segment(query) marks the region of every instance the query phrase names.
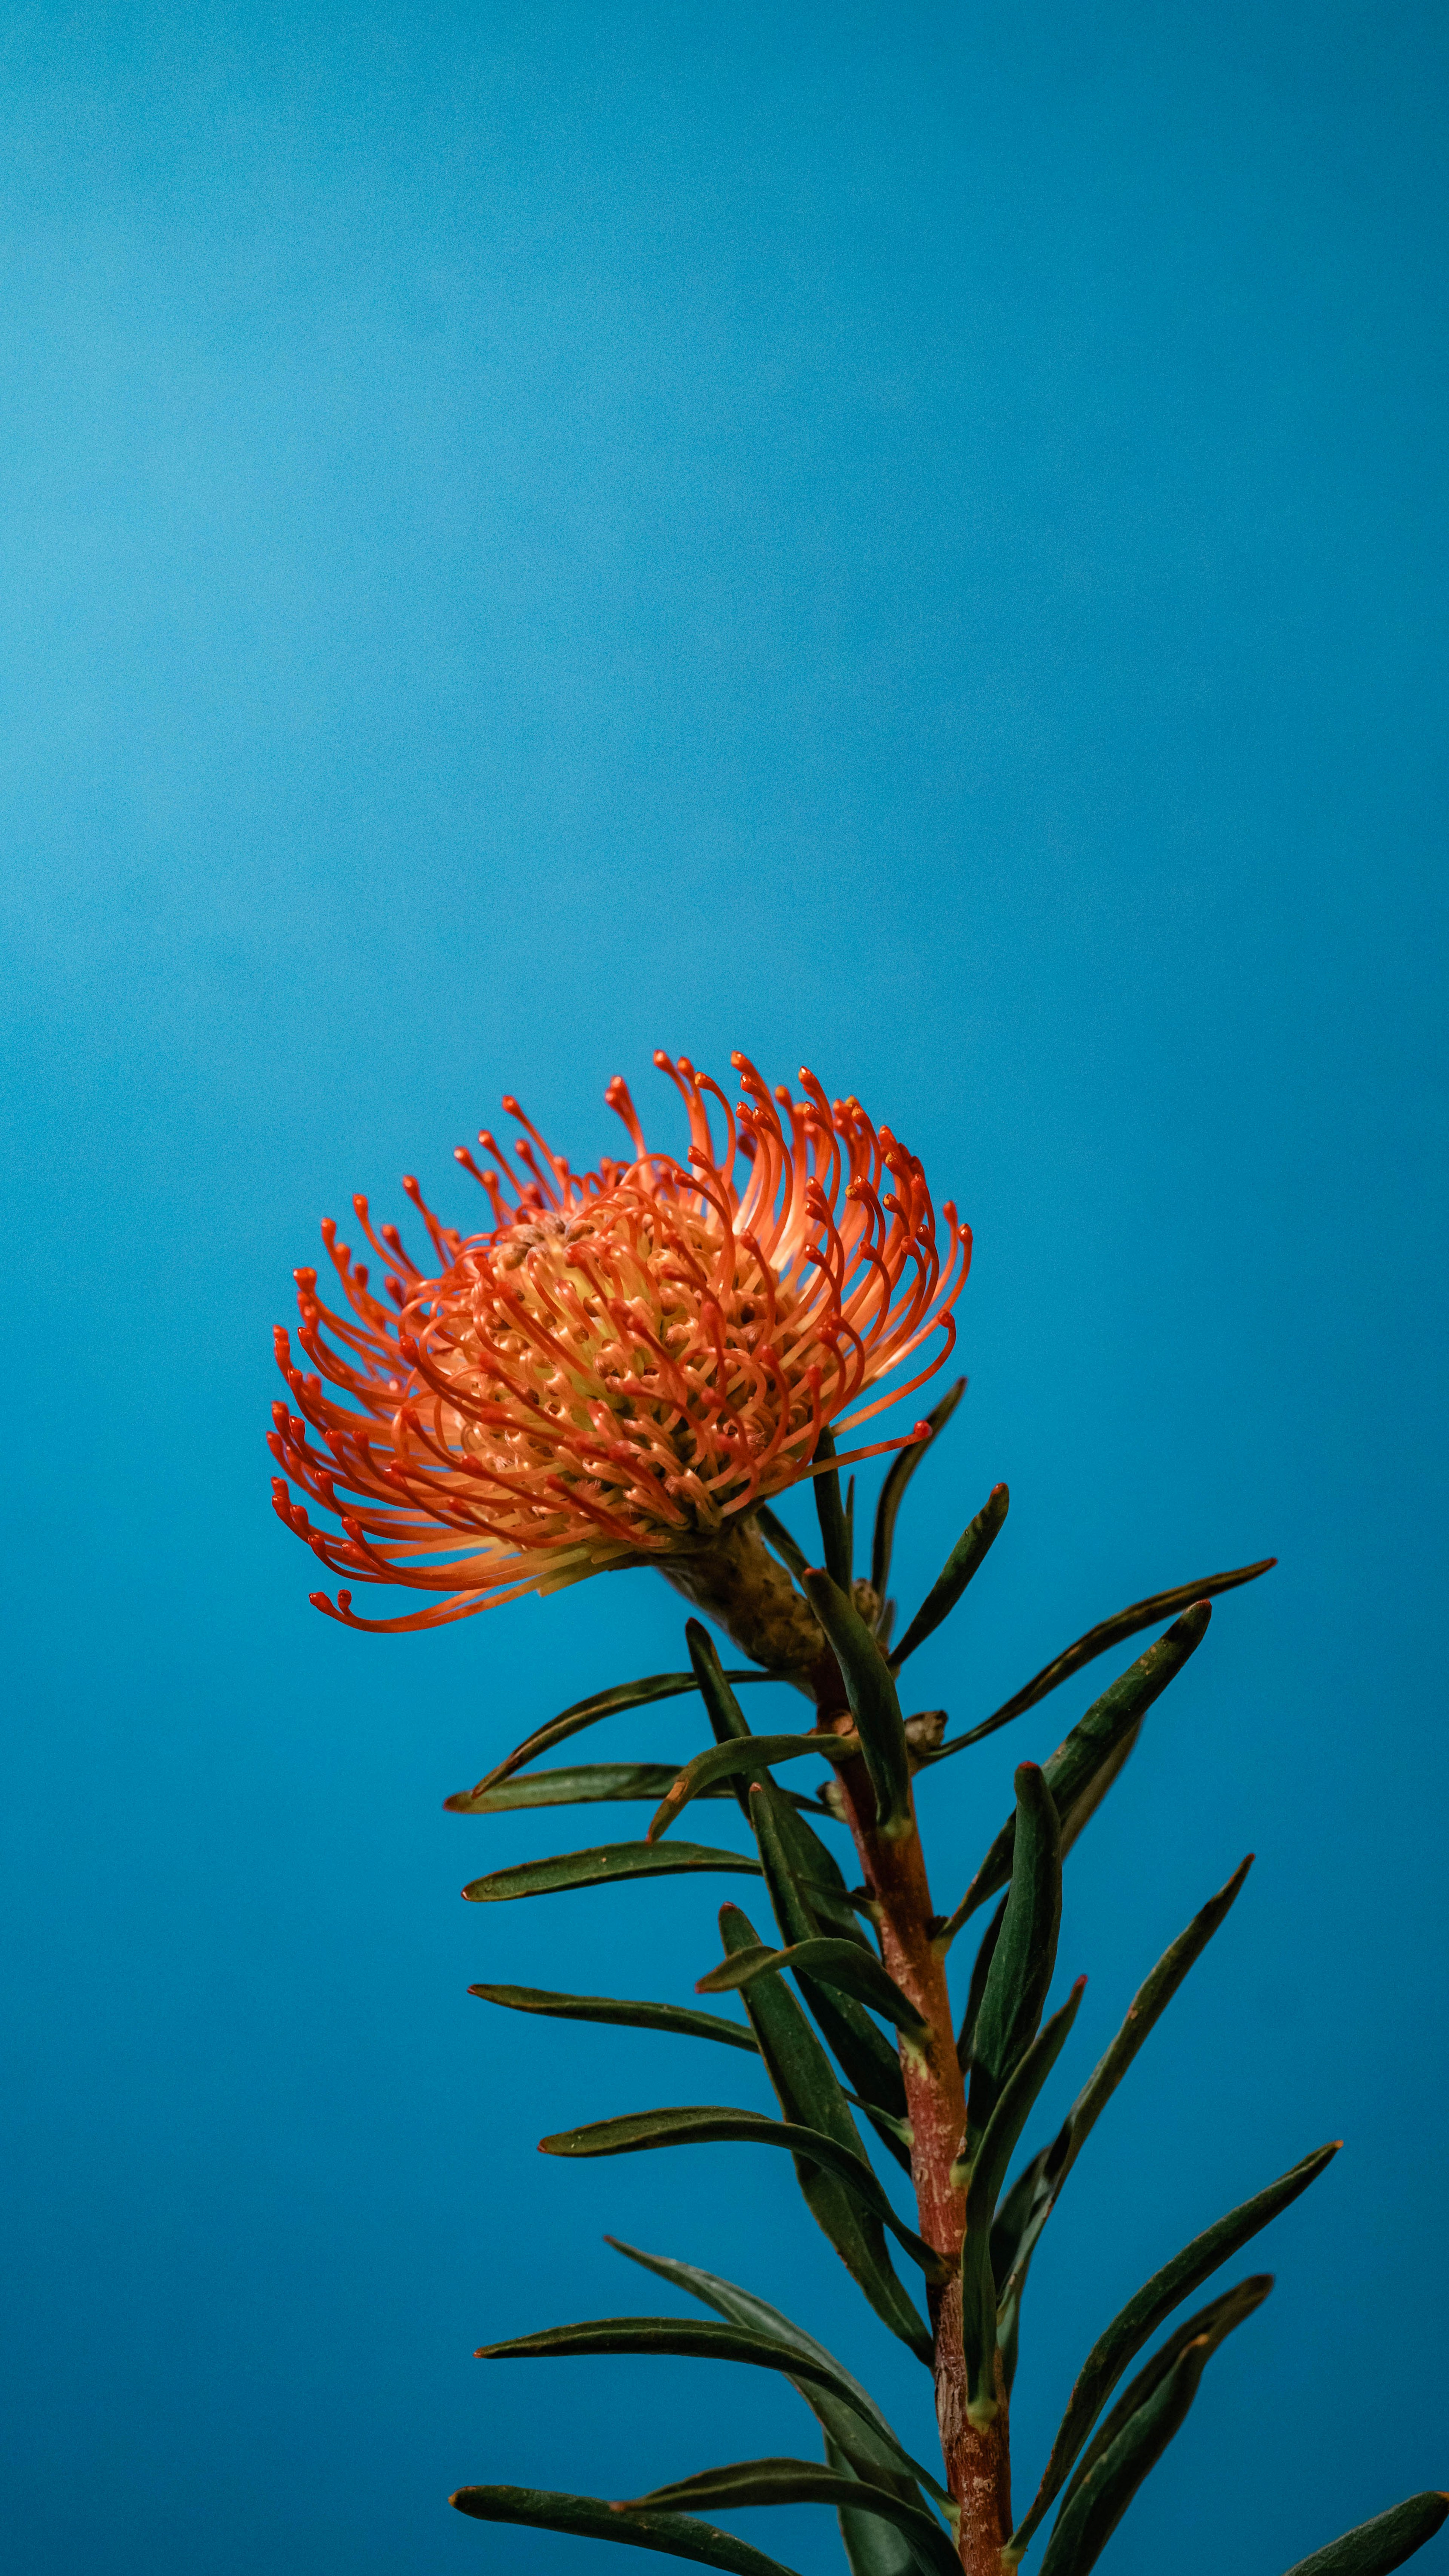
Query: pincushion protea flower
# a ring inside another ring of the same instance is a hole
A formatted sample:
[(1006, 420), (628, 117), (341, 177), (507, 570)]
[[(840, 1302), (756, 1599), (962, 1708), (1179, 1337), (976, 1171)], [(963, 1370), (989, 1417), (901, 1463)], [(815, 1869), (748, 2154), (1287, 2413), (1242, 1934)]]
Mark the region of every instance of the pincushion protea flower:
[[(995, 1484), (896, 1642), (888, 1592), (896, 1518), (921, 1447), (902, 1441), (877, 1500), (867, 1580), (855, 1577), (855, 1520), (829, 1436), (873, 1419), (886, 1377), (917, 1365), (908, 1394), (949, 1350), (970, 1240), (948, 1205), (944, 1264), (920, 1164), (851, 1100), (830, 1104), (807, 1073), (798, 1103), (736, 1056), (745, 1096), (737, 1109), (684, 1059), (664, 1065), (685, 1097), (692, 1140), (685, 1165), (647, 1149), (623, 1083), (610, 1086), (634, 1156), (576, 1176), (523, 1118), (516, 1164), (485, 1134), (491, 1228), (465, 1240), (422, 1207), (435, 1265), (425, 1272), (355, 1203), (391, 1301), (325, 1228), (347, 1312), (322, 1307), (313, 1270), (299, 1272), (305, 1375), (280, 1351), (296, 1411), (279, 1405), (275, 1449), (286, 1476), (339, 1517), (342, 1534), (315, 1529), (281, 1483), (277, 1508), (332, 1569), (434, 1596), (408, 1618), (358, 1621), (346, 1591), (320, 1605), (355, 1626), (419, 1628), (611, 1566), (655, 1564), (753, 1657), (754, 1670), (728, 1673), (700, 1621), (685, 1624), (689, 1668), (612, 1685), (546, 1719), (447, 1806), (477, 1820), (528, 1808), (651, 1806), (647, 1832), (489, 1869), (463, 1890), (479, 1906), (710, 1873), (746, 1880), (751, 1908), (721, 1907), (718, 1957), (682, 2002), (478, 1983), (489, 2006), (723, 2048), (752, 2101), (632, 2109), (543, 2137), (547, 2155), (590, 2158), (730, 2143), (787, 2158), (804, 2204), (883, 2327), (931, 2370), (935, 2406), (900, 2433), (850, 2372), (758, 2290), (610, 2238), (620, 2251), (712, 2314), (588, 2318), (484, 2344), (480, 2357), (509, 2364), (628, 2353), (768, 2370), (813, 2414), (824, 2452), (708, 2464), (628, 2501), (502, 2484), (466, 2485), (451, 2500), (469, 2518), (631, 2544), (736, 2576), (792, 2573), (704, 2515), (785, 2504), (835, 2508), (850, 2576), (1008, 2576), (1055, 2514), (1038, 2576), (1090, 2576), (1144, 2480), (1185, 2425), (1212, 2355), (1263, 2306), (1273, 2279), (1257, 2272), (1180, 2311), (1333, 2164), (1337, 2141), (1315, 2147), (1162, 2260), (1087, 2351), (1029, 2503), (1013, 2497), (1011, 2411), (1028, 2281), (1051, 2269), (1054, 2210), (1110, 2099), (1245, 1887), (1249, 1854), (1147, 1971), (1106, 2049), (1077, 2053), (1083, 1977), (1053, 2011), (1066, 1856), (1111, 1791), (1158, 1699), (1207, 1636), (1213, 1600), (1267, 1573), (1273, 1559), (1231, 1568), (1131, 1603), (1053, 1656), (1008, 1701), (948, 1738), (943, 1709), (906, 1717), (897, 1685), (909, 1658), (954, 1612), (1004, 1529), (1010, 1497)], [(1021, 1761), (1004, 1819), (990, 1790), (981, 1860), (949, 1913), (936, 1902), (919, 1823), (939, 1765), (987, 1741), (1128, 1640), (1171, 1621), (1038, 1761)], [(1390, 2576), (1449, 2520), (1449, 2496), (1426, 2489), (1316, 2551), (1288, 2576)], [(702, 1719), (673, 1760), (540, 1761), (588, 1728), (693, 1694)], [(806, 1690), (813, 1722), (756, 1733), (731, 1685), (746, 1680)], [(765, 1498), (811, 1479), (823, 1562), (815, 1567)], [(717, 1797), (734, 1843), (697, 1842), (674, 1830), (688, 1809)], [(642, 1928), (640, 1979), (652, 1996), (676, 1950)], [(961, 1397), (958, 1381), (911, 1439), (936, 1438)], [(849, 1885), (829, 1838), (844, 1834), (858, 1884)], [(952, 1954), (976, 1917), (975, 1962)], [(724, 1117), (723, 1153), (710, 1136), (709, 1101)]]
[[(686, 1165), (647, 1146), (626, 1085), (616, 1079), (605, 1095), (628, 1129), (634, 1156), (579, 1175), (547, 1145), (511, 1097), (503, 1106), (525, 1131), (509, 1154), (484, 1130), (485, 1165), (456, 1154), (490, 1199), (489, 1229), (467, 1237), (437, 1221), (412, 1178), (403, 1182), (431, 1240), (432, 1265), (411, 1261), (394, 1226), (374, 1230), (365, 1198), (353, 1201), (360, 1226), (385, 1269), (385, 1297), (328, 1222), (322, 1230), (347, 1312), (323, 1304), (314, 1269), (298, 1270), (300, 1341), (313, 1371), (298, 1370), (280, 1330), (277, 1353), (295, 1407), (274, 1407), (275, 1509), (332, 1572), (368, 1583), (399, 1583), (431, 1597), (395, 1619), (360, 1619), (347, 1589), (313, 1602), (352, 1626), (397, 1631), (452, 1621), (529, 1590), (552, 1591), (602, 1569), (655, 1563), (706, 1607), (728, 1601), (732, 1631), (775, 1667), (803, 1666), (820, 1650), (820, 1633), (774, 1569), (745, 1516), (818, 1467), (822, 1436), (836, 1423), (848, 1434), (925, 1381), (952, 1348), (953, 1306), (969, 1267), (970, 1233), (946, 1204), (944, 1258), (921, 1163), (852, 1099), (831, 1102), (806, 1070), (799, 1101), (734, 1055), (744, 1095), (735, 1108), (708, 1075), (656, 1054), (684, 1098), (691, 1138)], [(285, 1480), (338, 1517), (341, 1533), (314, 1527)], [(904, 1386), (861, 1400), (915, 1359), (924, 1362)], [(706, 1108), (711, 1098), (725, 1133), (717, 1152)]]

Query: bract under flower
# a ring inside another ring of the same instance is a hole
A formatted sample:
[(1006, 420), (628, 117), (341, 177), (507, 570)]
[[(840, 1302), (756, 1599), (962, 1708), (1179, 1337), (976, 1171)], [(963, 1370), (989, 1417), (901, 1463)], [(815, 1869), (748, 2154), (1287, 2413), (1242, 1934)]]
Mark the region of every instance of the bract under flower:
[[(647, 1149), (627, 1088), (616, 1080), (605, 1095), (628, 1129), (634, 1158), (579, 1175), (551, 1151), (511, 1098), (503, 1105), (524, 1131), (509, 1156), (485, 1130), (483, 1163), (456, 1155), (490, 1198), (491, 1227), (470, 1237), (440, 1224), (410, 1178), (403, 1185), (428, 1230), (433, 1267), (410, 1260), (395, 1226), (373, 1229), (365, 1199), (354, 1200), (359, 1225), (383, 1267), (383, 1296), (329, 1221), (322, 1231), (345, 1307), (324, 1304), (314, 1269), (298, 1270), (299, 1340), (311, 1370), (296, 1367), (285, 1331), (276, 1341), (292, 1404), (274, 1406), (275, 1509), (330, 1570), (355, 1582), (401, 1584), (431, 1597), (400, 1618), (362, 1620), (347, 1589), (313, 1602), (353, 1626), (402, 1631), (456, 1619), (528, 1590), (550, 1591), (612, 1566), (671, 1563), (710, 1546), (730, 1521), (812, 1473), (824, 1429), (853, 1430), (931, 1376), (954, 1342), (953, 1304), (969, 1268), (970, 1234), (946, 1203), (944, 1261), (921, 1164), (851, 1099), (831, 1103), (807, 1071), (798, 1101), (734, 1056), (744, 1096), (734, 1108), (708, 1076), (658, 1054), (687, 1106), (691, 1140), (686, 1163)], [(884, 1376), (921, 1357), (936, 1345), (906, 1386), (860, 1401)], [(338, 1520), (341, 1530), (314, 1526), (286, 1480)], [(711, 1097), (726, 1141), (717, 1151), (706, 1107)]]

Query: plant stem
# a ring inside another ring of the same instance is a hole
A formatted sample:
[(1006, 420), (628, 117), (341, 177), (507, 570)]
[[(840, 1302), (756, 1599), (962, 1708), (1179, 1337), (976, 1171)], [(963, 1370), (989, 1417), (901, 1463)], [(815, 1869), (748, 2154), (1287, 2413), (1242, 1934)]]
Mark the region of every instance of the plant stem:
[[(836, 1775), (868, 1892), (874, 1901), (884, 1964), (929, 2025), (931, 2037), (922, 2051), (901, 2045), (902, 2069), (913, 2137), (912, 2168), (922, 2237), (956, 2266), (950, 2282), (928, 2293), (935, 2350), (936, 2410), (948, 2488), (960, 2509), (959, 2549), (964, 2576), (1000, 2576), (1000, 2551), (1011, 2525), (1007, 2403), (997, 2358), (998, 2411), (991, 2425), (979, 2429), (967, 2421), (959, 2261), (965, 2225), (965, 2194), (952, 2186), (949, 2173), (965, 2128), (965, 2102), (944, 1965), (932, 1946), (934, 1912), (912, 1799), (912, 1830), (889, 1843), (876, 1835), (874, 1797), (862, 1761), (842, 1765)], [(819, 1722), (843, 1733), (850, 1724), (836, 1658), (827, 1650), (813, 1672)]]

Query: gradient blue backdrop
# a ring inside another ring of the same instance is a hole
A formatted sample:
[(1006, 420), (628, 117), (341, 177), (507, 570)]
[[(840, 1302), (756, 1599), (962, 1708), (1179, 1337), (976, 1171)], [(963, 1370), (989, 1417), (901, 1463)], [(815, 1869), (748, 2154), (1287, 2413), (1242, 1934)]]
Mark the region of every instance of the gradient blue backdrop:
[[(21, 2576), (413, 2576), (583, 2568), (578, 2546), (450, 2516), (452, 2485), (501, 2477), (624, 2493), (712, 2459), (809, 2443), (795, 2400), (697, 2365), (482, 2366), (478, 2340), (655, 2298), (599, 2241), (605, 2226), (775, 2289), (929, 2439), (925, 2380), (870, 2319), (771, 2159), (710, 2152), (570, 2169), (535, 2156), (547, 2127), (720, 2088), (712, 2052), (637, 2035), (553, 2034), (467, 1999), (477, 1976), (682, 1994), (715, 1954), (711, 1884), (475, 1913), (456, 1888), (502, 1858), (585, 1838), (567, 1817), (463, 1823), (439, 1800), (579, 1690), (679, 1660), (679, 1604), (640, 1574), (419, 1640), (359, 1639), (306, 1608), (313, 1565), (267, 1511), (270, 1338), (323, 1215), (413, 1169), (462, 1212), (451, 1156), (511, 1088), (580, 1161), (608, 1143), (602, 1085), (621, 1070), (668, 1127), (651, 1048), (812, 1068), (895, 1124), (975, 1222), (966, 1410), (917, 1485), (899, 1564), (907, 1601), (999, 1475), (1013, 1519), (956, 1629), (920, 1655), (917, 1698), (975, 1717), (1089, 1621), (1146, 1590), (1274, 1549), (1282, 1570), (1228, 1604), (1072, 1866), (1062, 1971), (1092, 1971), (1064, 2099), (1164, 1942), (1252, 1846), (1250, 1889), (1100, 2129), (1033, 2279), (1015, 2437), (1025, 2485), (1096, 2329), (1185, 2236), (1327, 2135), (1348, 2151), (1270, 2240), (1278, 2295), (1216, 2362), (1193, 2420), (1113, 2547), (1117, 2576), (1265, 2575), (1448, 2467), (1443, 2356), (1442, 1149), (1445, 20), (1429, 6), (1091, 6), (81, 6), (9, 9), (0, 32), (3, 817), (14, 1386), (7, 1424), (12, 1730), (5, 1768), (7, 2564)], [(1054, 1744), (1084, 1684), (927, 1791), (947, 1902), (1001, 1817), (1013, 1761)], [(599, 1750), (661, 1758), (699, 1733), (687, 1702), (617, 1725)], [(741, 2524), (811, 2576), (837, 2557), (825, 2515)]]

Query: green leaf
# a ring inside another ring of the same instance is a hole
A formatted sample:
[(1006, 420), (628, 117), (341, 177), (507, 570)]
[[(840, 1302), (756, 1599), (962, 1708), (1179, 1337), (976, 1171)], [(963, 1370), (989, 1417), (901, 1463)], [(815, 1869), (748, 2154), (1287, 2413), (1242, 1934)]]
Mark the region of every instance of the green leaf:
[(997, 2345), (997, 2301), (990, 2260), (991, 2234), (997, 2199), (1022, 2128), (1059, 2055), (1075, 2019), (1086, 1980), (1079, 1979), (1066, 2003), (1045, 2025), (1016, 2064), (992, 2112), (967, 2179), (966, 2226), (961, 2255), (963, 2333), (969, 2420), (979, 2426), (989, 2423), (998, 2411), (994, 2364)]
[(1145, 2401), (1131, 2415), (1075, 2495), (1062, 2508), (1043, 2562), (1041, 2576), (1088, 2576), (1138, 2490), (1185, 2420), (1214, 2344), (1205, 2336), (1187, 2345)]
[(1423, 2491), (1347, 2533), (1295, 2565), (1286, 2576), (1388, 2576), (1437, 2533), (1449, 2512), (1449, 2495), (1436, 2491)]
[[(477, 1812), (474, 1802), (542, 1753), (597, 1722), (629, 1708), (689, 1693), (699, 1687), (696, 1675), (673, 1672), (655, 1675), (608, 1689), (575, 1703), (537, 1729), (467, 1792), (457, 1793), (443, 1802), (451, 1812)], [(778, 1676), (744, 1668), (730, 1673), (728, 1679), (735, 1683), (773, 1681)]]
[[(1077, 1808), (1092, 1795), (1099, 1771), (1119, 1753), (1121, 1745), (1200, 1643), (1212, 1615), (1205, 1599), (1195, 1604), (1088, 1709), (1043, 1767), (1065, 1834), (1073, 1830)], [(1010, 1876), (1016, 1824), (1014, 1817), (1005, 1824), (962, 1900), (935, 1939), (943, 1951), (972, 1911), (1005, 1884)]]
[[(849, 1941), (867, 1957), (875, 1956), (856, 1921), (843, 1878), (827, 1848), (769, 1781), (750, 1791), (751, 1818), (778, 1928), (788, 1945), (827, 1933)], [(900, 2121), (906, 2114), (904, 2083), (897, 2051), (857, 2001), (804, 1975), (796, 1979), (808, 2010), (854, 2089), (888, 2121)], [(878, 2125), (877, 2132), (900, 2163), (909, 2171), (909, 2154), (890, 2130)]]
[[(737, 2324), (810, 2359), (820, 2375), (793, 2382), (832, 2440), (878, 2484), (900, 2473), (912, 2484), (919, 2483), (949, 2508), (949, 2498), (934, 2473), (912, 2458), (877, 2405), (826, 2348), (768, 2302), (721, 2277), (674, 2259), (654, 2256), (611, 2236), (604, 2241), (634, 2262)], [(836, 2396), (826, 2394), (832, 2373)]]
[[(453, 1812), (485, 1814), (586, 1803), (638, 1801), (656, 1804), (679, 1776), (677, 1764), (639, 1763), (602, 1763), (519, 1775), (462, 1802), (449, 1801)], [(694, 1794), (714, 1799), (728, 1799), (734, 1794), (728, 1784), (706, 1786)], [(811, 1812), (829, 1813), (815, 1801), (799, 1801)]]
[(882, 1483), (874, 1527), (870, 1582), (879, 1599), (884, 1604), (893, 1550), (895, 1523), (907, 1486), (935, 1438), (950, 1419), (965, 1392), (967, 1382), (964, 1377), (955, 1382), (926, 1418), (932, 1439), (914, 1442), (898, 1452)]
[(643, 2509), (702, 2507), (715, 2510), (800, 2503), (821, 2503), (874, 2514), (905, 2531), (914, 2547), (939, 2576), (960, 2576), (960, 2559), (938, 2524), (926, 2512), (883, 2487), (845, 2476), (822, 2464), (786, 2458), (772, 2458), (737, 2463), (704, 2472), (653, 2491), (638, 2502)]
[(754, 1951), (741, 1950), (696, 1984), (697, 1993), (716, 1993), (742, 1989), (764, 1974), (787, 1970), (814, 1976), (817, 1980), (852, 1995), (894, 2023), (901, 2030), (919, 2039), (929, 2038), (930, 2026), (880, 1963), (856, 1944), (827, 1936), (810, 1938), (776, 1951), (758, 1943)]
[(1177, 2328), (1137, 2375), (1101, 2423), (1081, 2455), (1065, 2491), (1063, 2511), (1136, 2412), (1144, 2405), (1190, 2345), (1205, 2340), (1212, 2350), (1262, 2305), (1274, 2286), (1272, 2274), (1251, 2276), (1226, 2292)]
[(731, 2106), (690, 2105), (649, 2111), (591, 2123), (541, 2139), (541, 2152), (563, 2156), (594, 2157), (697, 2144), (722, 2143), (762, 2144), (788, 2152), (839, 2176), (893, 2234), (931, 2280), (939, 2281), (948, 2270), (939, 2256), (899, 2220), (875, 2174), (865, 2161), (813, 2127), (778, 2121)]
[(678, 2512), (625, 2512), (607, 2501), (562, 2493), (499, 2485), (460, 2488), (449, 2500), (455, 2509), (480, 2521), (516, 2524), (660, 2551), (728, 2571), (728, 2576), (793, 2576), (789, 2569), (730, 2534)]
[(1315, 2181), (1338, 2150), (1338, 2141), (1316, 2150), (1272, 2184), (1210, 2226), (1148, 2280), (1093, 2346), (1077, 2378), (1033, 2507), (1011, 2538), (1010, 2555), (1019, 2560), (1069, 2473), (1097, 2415), (1126, 2366), (1177, 2305)]
[[(811, 1479), (826, 1568), (831, 1578), (845, 1594), (849, 1596), (853, 1571), (850, 1530), (842, 1503), (838, 1471), (833, 1468)], [(828, 1428), (822, 1431), (816, 1445), (815, 1460), (834, 1459), (836, 1454), (832, 1436)]]
[(852, 1759), (861, 1751), (858, 1739), (821, 1730), (815, 1732), (752, 1736), (708, 1746), (672, 1777), (647, 1831), (651, 1843), (663, 1835), (694, 1796), (708, 1793), (715, 1783), (743, 1775), (772, 1764), (813, 1755), (832, 1763)]
[(1009, 1506), (1009, 1492), (1005, 1483), (997, 1483), (983, 1507), (954, 1546), (941, 1573), (890, 1659), (892, 1670), (897, 1672), (906, 1659), (947, 1617), (977, 1572), (1004, 1524)]
[(874, 2429), (878, 2429), (878, 2411), (837, 2366), (761, 2332), (731, 2323), (724, 2325), (678, 2318), (627, 2316), (569, 2324), (481, 2347), (474, 2357), (491, 2359), (568, 2358), (599, 2355), (658, 2355), (747, 2364), (816, 2383), (836, 2395)]
[(761, 1875), (758, 1862), (737, 1853), (688, 1843), (670, 1843), (659, 1847), (645, 1842), (624, 1842), (561, 1855), (497, 1870), (466, 1885), (461, 1893), (470, 1901), (489, 1903), (644, 1878), (711, 1871)]
[(1030, 2261), (1067, 2176), (1098, 2117), (1158, 2019), (1236, 1900), (1252, 1862), (1250, 1854), (1221, 1890), (1208, 1901), (1158, 1961), (1130, 2004), (1124, 2022), (1071, 2108), (1058, 2136), (1034, 2163), (1032, 2191), (1021, 2209), (1019, 2226), (1009, 2252), (1003, 2247), (994, 2263), (1000, 2291), (1003, 2345), (1014, 2335), (1015, 2318)]
[(797, 1579), (807, 1570), (809, 1559), (789, 1530), (768, 1505), (756, 1505), (752, 1514), (768, 1545)]
[[(830, 2062), (795, 1998), (778, 1974), (771, 1973), (751, 1983), (743, 1999), (784, 2120), (828, 2136), (839, 2150), (868, 2170), (860, 2137)], [(880, 2211), (862, 2211), (858, 2194), (835, 2172), (822, 2171), (816, 2162), (796, 2157), (796, 2174), (807, 2206), (883, 2322), (923, 2358), (924, 2329), (887, 2256)], [(720, 1911), (720, 1933), (728, 1955), (758, 1953), (761, 1947), (748, 1919), (738, 1907), (727, 1903)]]
[(627, 2355), (682, 2357), (736, 2363), (769, 2369), (812, 2388), (809, 2404), (823, 2389), (856, 2419), (853, 2430), (857, 2448), (862, 2426), (870, 2433), (872, 2449), (884, 2453), (893, 2472), (902, 2472), (912, 2493), (919, 2478), (930, 2481), (930, 2472), (919, 2469), (867, 2395), (822, 2348), (807, 2348), (803, 2337), (787, 2343), (777, 2335), (731, 2322), (725, 2325), (676, 2318), (631, 2316), (580, 2322), (484, 2346), (474, 2356), (491, 2359), (557, 2358)]
[(1243, 1567), (1198, 1579), (1134, 1603), (1095, 1627), (1055, 1657), (1017, 1693), (976, 1728), (942, 1748), (942, 1756), (978, 1742), (1030, 1708), (1097, 1657), (1160, 1620), (1260, 1577), (1278, 1563), (1274, 1557)]
[(468, 1993), (507, 2008), (559, 2019), (627, 2026), (716, 2041), (757, 2055), (757, 2045), (749, 2030), (723, 2017), (662, 2003), (581, 1996), (511, 1985), (473, 1984)]
[(1060, 1830), (1055, 1802), (1041, 1767), (1023, 1763), (1014, 1775), (1017, 1798), (1010, 1886), (999, 1936), (994, 1945), (972, 2039), (967, 2118), (968, 2161), (974, 2161), (975, 2142), (991, 2117), (1006, 2081), (1035, 2035), (1054, 1972), (1061, 1910)]
[(1068, 2116), (1072, 2135), (1072, 2160), (1156, 2023), (1236, 1901), (1254, 1859), (1250, 1853), (1226, 1883), (1202, 1908), (1157, 1962), (1135, 1995), (1122, 2025), (1087, 2082)]
[[(903, 2531), (869, 2511), (841, 2504), (837, 2516), (851, 2576), (934, 2576), (934, 2558), (915, 2551)], [(875, 2486), (885, 2482), (858, 2468), (827, 2432), (825, 2447), (827, 2465), (843, 2476), (854, 2475)], [(948, 2510), (959, 2520), (954, 2504), (948, 2500)]]
[(875, 1830), (886, 1840), (898, 1839), (914, 1829), (907, 1741), (894, 1681), (874, 1634), (827, 1570), (813, 1570), (803, 1577), (803, 1588), (836, 1654), (876, 1803)]

